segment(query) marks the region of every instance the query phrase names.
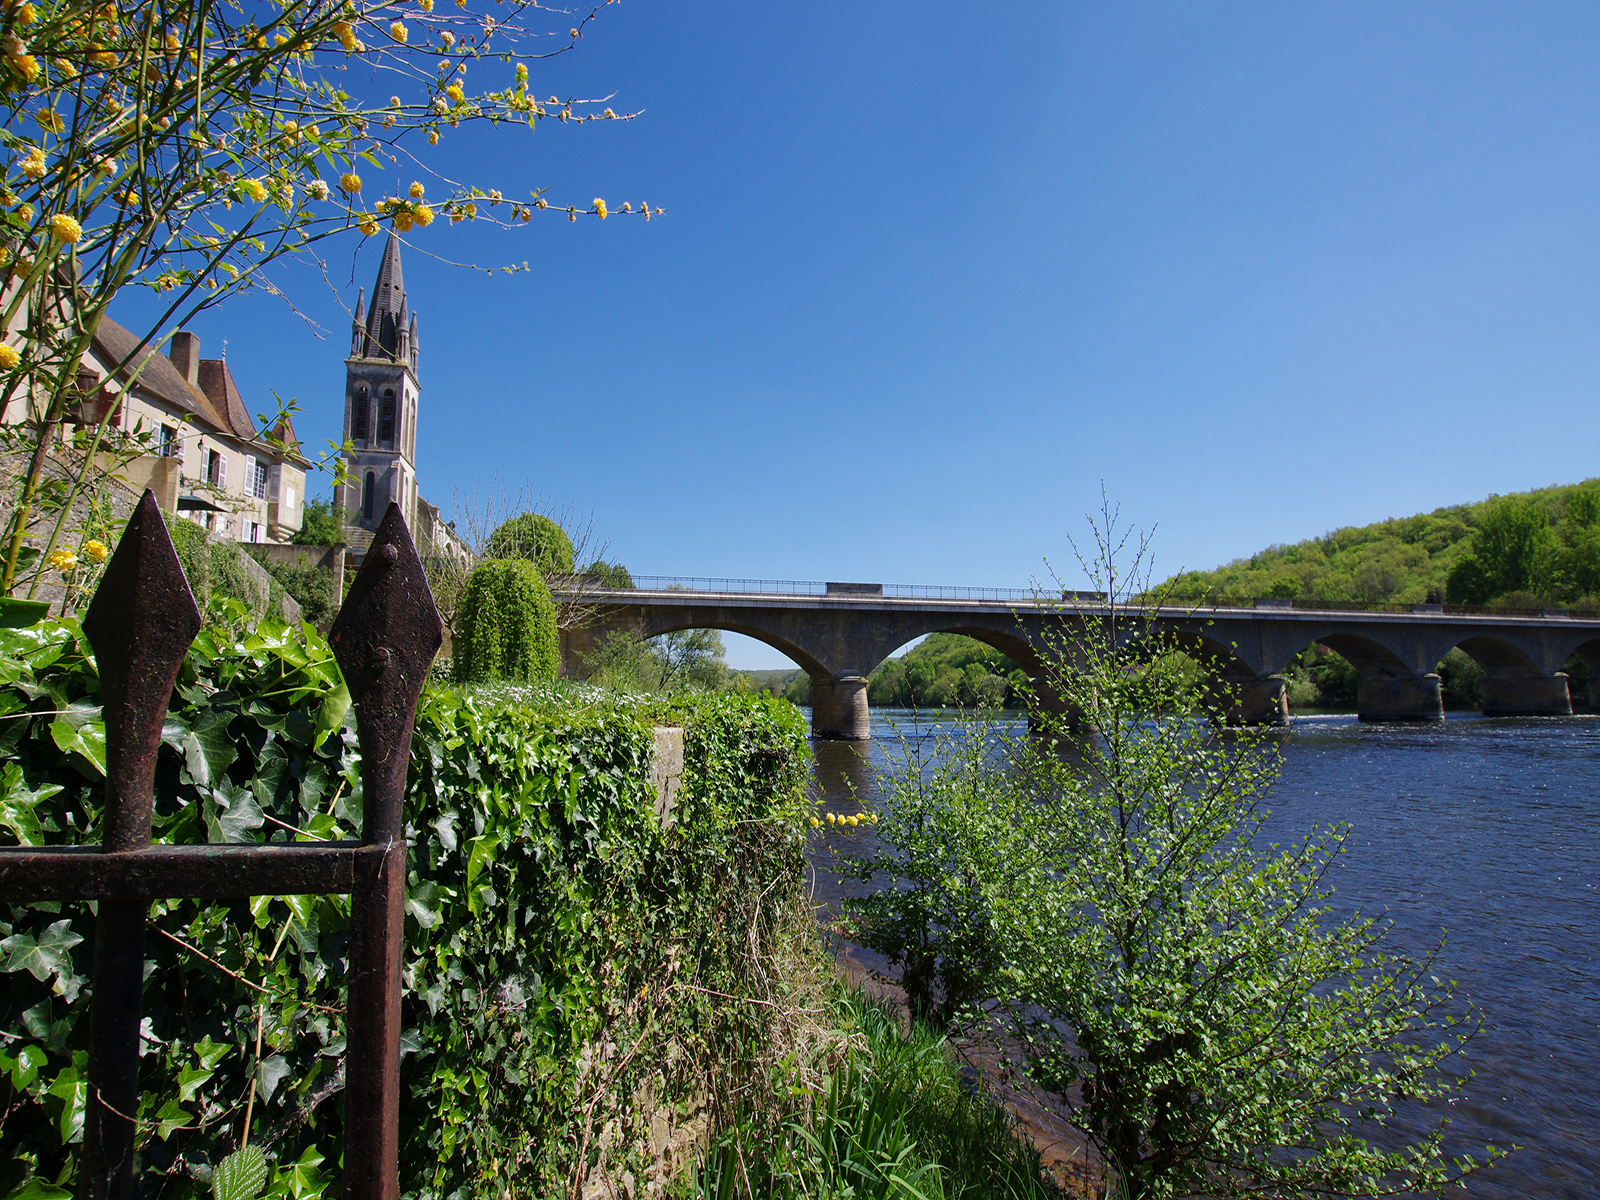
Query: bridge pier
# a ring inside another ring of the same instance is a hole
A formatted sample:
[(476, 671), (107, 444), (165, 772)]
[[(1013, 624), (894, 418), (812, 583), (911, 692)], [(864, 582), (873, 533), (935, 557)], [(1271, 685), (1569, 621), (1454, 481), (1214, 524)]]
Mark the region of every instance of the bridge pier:
[(1289, 720), (1286, 678), (1281, 675), (1268, 675), (1261, 677), (1223, 680), (1227, 691), (1220, 695), (1220, 714), (1227, 725), (1287, 725)]
[(1363, 721), (1436, 721), (1444, 719), (1440, 677), (1434, 672), (1417, 677), (1381, 677), (1363, 678), (1358, 685), (1357, 707), (1359, 719)]
[[(1482, 681), (1483, 695), (1482, 710), (1485, 717), (1571, 715), (1573, 711), (1567, 676), (1559, 672), (1549, 676), (1497, 677), (1485, 675)], [(1591, 698), (1595, 690), (1591, 683)]]
[(812, 733), (814, 738), (855, 741), (870, 740), (871, 732), (866, 676), (856, 673), (847, 673), (833, 678), (812, 677)]

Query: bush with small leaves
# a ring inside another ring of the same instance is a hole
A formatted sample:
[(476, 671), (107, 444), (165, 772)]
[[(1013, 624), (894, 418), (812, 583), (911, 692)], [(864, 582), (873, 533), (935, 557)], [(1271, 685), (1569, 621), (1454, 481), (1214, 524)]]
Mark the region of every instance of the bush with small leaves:
[(554, 602), (535, 564), (525, 559), (492, 559), (473, 569), (466, 582), (466, 594), (457, 613), (454, 634), (453, 672), (457, 682), (483, 683), (504, 680), (534, 682), (555, 680), (559, 660), (559, 643)]

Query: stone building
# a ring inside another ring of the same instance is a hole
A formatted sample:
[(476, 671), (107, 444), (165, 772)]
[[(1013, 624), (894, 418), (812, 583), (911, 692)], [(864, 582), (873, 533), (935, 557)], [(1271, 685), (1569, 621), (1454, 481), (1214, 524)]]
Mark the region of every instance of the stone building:
[[(163, 507), (198, 523), (220, 538), (255, 543), (288, 542), (301, 527), (307, 462), (298, 452), (293, 426), (285, 419), (268, 435), (257, 429), (226, 360), (201, 358), (199, 337), (183, 330), (173, 336), (167, 355), (153, 350), (109, 316), (102, 316), (78, 373), (79, 402), (66, 414), (64, 438), (74, 426), (96, 424), (111, 410), (108, 430), (148, 435), (150, 452), (116, 466), (116, 474), (137, 494), (149, 486)], [(13, 404), (5, 419), (19, 423), (35, 417), (31, 400)]]
[(419, 393), (417, 316), (410, 308), (403, 277), (400, 239), (390, 230), (369, 304), (364, 288), (358, 298), (346, 371), (344, 438), (349, 448), (345, 457), (347, 482), (335, 487), (334, 510), (342, 516), (353, 557), (359, 560), (391, 501), (399, 505), (421, 554), (458, 554), (463, 551), (452, 530), (440, 520), (438, 509), (420, 497), (415, 463)]

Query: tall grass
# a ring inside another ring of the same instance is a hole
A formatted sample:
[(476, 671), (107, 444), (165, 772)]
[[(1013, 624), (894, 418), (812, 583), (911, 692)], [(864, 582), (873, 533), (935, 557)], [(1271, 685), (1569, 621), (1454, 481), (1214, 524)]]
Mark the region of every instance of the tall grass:
[(1003, 1111), (963, 1080), (944, 1036), (919, 1024), (902, 1034), (898, 1014), (854, 992), (840, 1000), (840, 1022), (860, 1035), (821, 1093), (804, 1093), (791, 1113), (776, 1122), (745, 1119), (713, 1146), (703, 1162), (680, 1182), (683, 1200), (898, 1200), (1053, 1200), (1063, 1194), (1044, 1183), (1036, 1153), (1015, 1136)]

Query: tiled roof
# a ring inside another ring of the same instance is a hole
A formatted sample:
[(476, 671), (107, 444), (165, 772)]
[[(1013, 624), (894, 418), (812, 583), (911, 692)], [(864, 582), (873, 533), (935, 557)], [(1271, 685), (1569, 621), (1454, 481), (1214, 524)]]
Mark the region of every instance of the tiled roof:
[(226, 418), (225, 430), (244, 440), (254, 439), (256, 430), (225, 361), (201, 359), (199, 365), (198, 378), (201, 389), (217, 413)]
[(194, 416), (199, 421), (217, 431), (231, 432), (231, 425), (223, 419), (206, 395), (191, 387), (167, 356), (140, 344), (136, 336), (107, 316), (102, 315), (93, 338), (94, 349), (109, 365), (128, 360), (118, 376), (125, 381), (139, 371), (134, 387)]

